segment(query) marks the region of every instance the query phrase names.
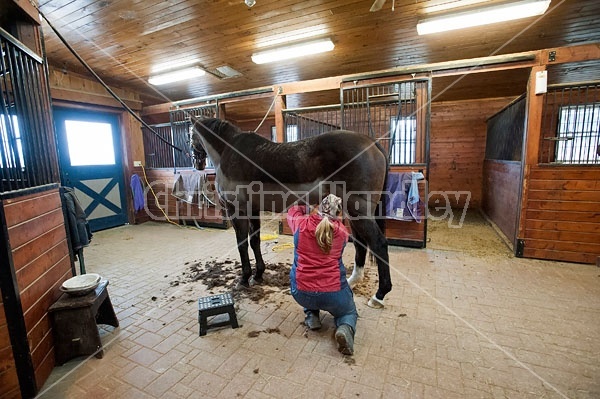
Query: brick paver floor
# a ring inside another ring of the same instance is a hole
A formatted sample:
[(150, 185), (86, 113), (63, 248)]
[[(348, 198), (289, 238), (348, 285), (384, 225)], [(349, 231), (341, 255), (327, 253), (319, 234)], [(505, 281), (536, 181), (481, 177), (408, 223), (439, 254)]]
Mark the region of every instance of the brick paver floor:
[[(238, 260), (233, 230), (198, 229), (151, 222), (97, 232), (85, 253), (87, 271), (98, 273), (109, 280), (109, 292), (121, 327), (102, 326), (105, 358), (78, 358), (56, 368), (40, 392), (39, 398), (446, 398), (600, 398), (600, 269), (594, 266), (515, 258), (500, 239), (490, 239), (475, 251), (438, 247), (433, 233), (426, 249), (390, 247), (391, 274), (394, 286), (382, 311), (365, 306), (377, 282), (376, 266), (366, 266), (367, 282), (354, 294), (359, 313), (354, 357), (346, 357), (337, 352), (333, 338), (333, 319), (325, 315), (321, 332), (307, 331), (302, 323), (304, 314), (286, 290), (276, 289), (266, 298), (258, 301), (242, 298), (236, 302), (239, 328), (210, 329), (206, 336), (199, 336), (197, 299), (219, 289), (208, 290), (201, 281), (174, 284), (193, 263), (207, 259)], [(291, 236), (279, 236), (277, 241), (262, 241), (266, 263), (291, 262)], [(469, 236), (467, 229), (454, 229), (452, 233), (467, 241), (482, 238)], [(346, 265), (352, 267), (354, 248), (348, 244), (344, 257)], [(490, 238), (496, 235), (489, 226)]]

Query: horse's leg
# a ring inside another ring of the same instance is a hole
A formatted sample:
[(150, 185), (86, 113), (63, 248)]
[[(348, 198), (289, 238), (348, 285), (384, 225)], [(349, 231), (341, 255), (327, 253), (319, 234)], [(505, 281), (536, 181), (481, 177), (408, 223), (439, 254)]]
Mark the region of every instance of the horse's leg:
[(263, 283), (263, 275), (265, 268), (265, 264), (262, 255), (260, 245), (260, 229), (261, 223), (260, 218), (260, 214), (256, 215), (252, 215), (249, 221), (250, 245), (254, 253), (256, 262), (256, 270), (255, 274), (253, 278), (254, 282), (259, 283)]
[(369, 302), (370, 306), (378, 308), (383, 306), (383, 302), (385, 295), (391, 291), (392, 285), (390, 271), (388, 247), (387, 240), (379, 228), (376, 229), (377, 233), (373, 240), (374, 241), (371, 248), (376, 258), (378, 268), (379, 286), (377, 293), (372, 298)]
[(364, 276), (364, 268), (366, 259), (367, 249), (368, 249), (367, 244), (360, 235), (359, 233), (354, 227), (353, 223), (351, 221), (353, 242), (355, 249), (355, 262), (353, 270), (351, 276), (348, 278), (348, 282), (351, 288), (354, 288), (354, 286), (362, 281)]
[(364, 238), (369, 247), (376, 258), (378, 269), (379, 285), (378, 290), (374, 296), (369, 300), (369, 306), (378, 308), (382, 308), (385, 295), (391, 291), (392, 287), (389, 265), (389, 258), (387, 241), (381, 230), (373, 219), (364, 219), (354, 221), (353, 230), (357, 231), (359, 236)]
[(251, 267), (248, 252), (248, 239), (249, 225), (247, 217), (236, 217), (231, 219), (231, 221), (235, 231), (238, 249), (242, 266), (242, 276), (240, 284), (245, 287), (249, 287), (250, 285), (249, 280), (251, 276)]

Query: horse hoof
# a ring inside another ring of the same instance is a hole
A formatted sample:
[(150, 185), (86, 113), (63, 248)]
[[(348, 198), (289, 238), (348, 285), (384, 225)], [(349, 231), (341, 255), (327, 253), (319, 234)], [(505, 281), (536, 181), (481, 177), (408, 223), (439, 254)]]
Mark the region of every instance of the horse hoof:
[(263, 283), (263, 281), (264, 281), (262, 277), (260, 278), (256, 278), (255, 276), (251, 276), (249, 280), (249, 286), (251, 287), (255, 285), (259, 285)]
[(370, 307), (376, 309), (380, 309), (384, 308), (384, 304), (383, 300), (379, 300), (374, 294), (369, 300), (367, 304)]
[(249, 287), (253, 287), (253, 286), (261, 284), (263, 282), (262, 278), (258, 279), (257, 279), (253, 276), (251, 276), (248, 283), (249, 283)]
[(236, 290), (246, 290), (250, 288), (250, 282), (244, 282), (241, 280), (239, 280), (236, 285)]

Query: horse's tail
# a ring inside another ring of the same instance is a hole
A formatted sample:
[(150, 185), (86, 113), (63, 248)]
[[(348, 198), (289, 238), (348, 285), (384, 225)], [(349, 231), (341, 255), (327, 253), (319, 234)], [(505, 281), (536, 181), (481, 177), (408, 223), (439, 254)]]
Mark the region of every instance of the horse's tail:
[(387, 196), (385, 192), (387, 186), (388, 174), (390, 169), (388, 156), (385, 150), (378, 141), (375, 146), (380, 150), (384, 157), (386, 164), (385, 174), (384, 179), (383, 186), (381, 190), (381, 194), (379, 202), (377, 204), (375, 212), (375, 219), (377, 224), (384, 236), (385, 236), (385, 216), (387, 204)]

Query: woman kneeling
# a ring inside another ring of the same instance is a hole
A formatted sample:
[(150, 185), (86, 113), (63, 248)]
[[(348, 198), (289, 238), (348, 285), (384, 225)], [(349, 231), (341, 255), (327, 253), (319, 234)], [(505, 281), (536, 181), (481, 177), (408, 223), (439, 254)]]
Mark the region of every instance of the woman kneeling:
[(320, 310), (329, 312), (334, 318), (336, 329), (335, 338), (340, 352), (346, 355), (353, 355), (354, 336), (358, 316), (351, 289), (346, 279), (346, 271), (342, 261), (342, 254), (348, 239), (348, 231), (338, 217), (341, 213), (341, 199), (330, 193), (320, 204), (317, 212), (308, 214), (305, 206), (293, 206), (288, 211), (287, 221), (294, 234), (294, 257), (290, 276), (292, 297), (303, 307), (306, 316), (305, 323), (310, 330), (321, 329)]

